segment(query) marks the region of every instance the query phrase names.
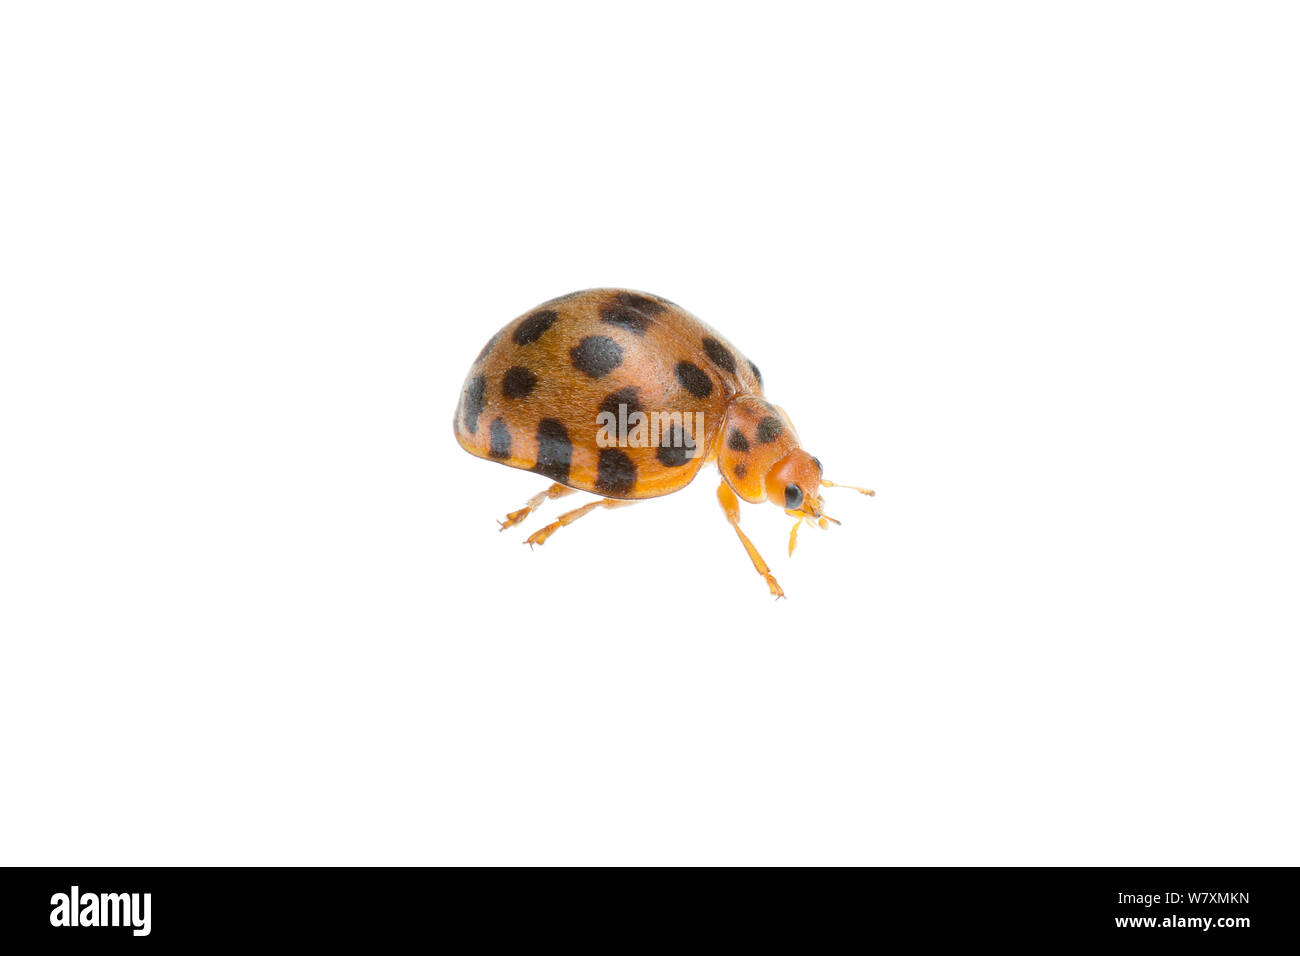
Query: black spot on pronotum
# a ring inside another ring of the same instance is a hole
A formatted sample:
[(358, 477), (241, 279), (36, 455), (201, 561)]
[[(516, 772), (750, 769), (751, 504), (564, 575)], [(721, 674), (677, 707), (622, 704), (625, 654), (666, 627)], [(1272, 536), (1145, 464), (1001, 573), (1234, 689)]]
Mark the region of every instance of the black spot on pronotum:
[(727, 444), (729, 448), (735, 451), (744, 453), (750, 451), (750, 443), (744, 434), (738, 428), (734, 428), (728, 433)]
[(783, 425), (780, 419), (774, 416), (768, 416), (761, 420), (758, 425), (756, 431), (756, 437), (758, 442), (763, 443), (769, 443), (775, 440), (783, 431)]
[(623, 357), (623, 349), (611, 338), (604, 336), (587, 336), (569, 351), (574, 367), (593, 378), (603, 377), (621, 364)]
[(515, 399), (527, 396), (533, 389), (537, 382), (537, 376), (530, 370), (521, 366), (513, 366), (504, 374), (501, 387), (502, 393), (506, 398)]
[(702, 343), (705, 353), (712, 362), (721, 369), (730, 373), (735, 373), (737, 367), (734, 357), (731, 352), (716, 339), (712, 337), (707, 336), (702, 339)]
[(747, 468), (744, 462), (737, 462), (733, 468), (733, 474), (738, 479), (744, 479), (747, 475)]
[(629, 417), (635, 412), (644, 412), (644, 406), (640, 403), (638, 390), (634, 387), (627, 387), (610, 393), (604, 397), (599, 407), (598, 412), (609, 412), (617, 416), (621, 405), (626, 405), (626, 413)]
[(748, 364), (754, 376), (757, 380), (760, 386), (760, 387), (764, 384), (760, 370), (754, 362), (750, 361)]
[(712, 382), (706, 373), (702, 371), (699, 367), (688, 361), (679, 361), (674, 370), (680, 383), (696, 398), (703, 398), (712, 393)]
[(478, 420), (485, 406), (486, 385), (487, 381), (485, 375), (480, 374), (471, 379), (465, 389), (463, 397), (463, 424), (465, 431), (471, 434), (476, 433)]
[(618, 448), (604, 448), (599, 453), (595, 486), (597, 491), (608, 496), (621, 497), (630, 493), (636, 483), (637, 469), (629, 456)]
[(791, 483), (785, 487), (785, 507), (789, 510), (796, 510), (802, 505), (803, 499), (803, 493), (797, 484)]
[(514, 342), (519, 345), (529, 345), (536, 341), (547, 331), (552, 327), (559, 315), (558, 311), (551, 309), (541, 309), (527, 316), (514, 331), (513, 336)]
[(499, 330), (484, 346), (478, 355), (475, 361), (476, 364), (482, 362), (496, 345), (502, 334)]
[(489, 453), (492, 458), (499, 459), (509, 458), (511, 449), (511, 434), (508, 427), (503, 419), (498, 417), (492, 423), (490, 427), (490, 444)]
[(822, 464), (818, 458), (814, 456), (811, 456), (811, 460), (816, 466), (820, 474), (824, 471)]
[(682, 426), (674, 422), (661, 434), (659, 447), (656, 452), (656, 456), (660, 463), (667, 467), (679, 467), (685, 464), (692, 456), (693, 446), (688, 447), (689, 438)]
[(540, 420), (537, 430), (538, 452), (537, 461), (532, 470), (562, 483), (567, 482), (570, 470), (573, 446), (566, 429), (558, 420), (548, 418)]

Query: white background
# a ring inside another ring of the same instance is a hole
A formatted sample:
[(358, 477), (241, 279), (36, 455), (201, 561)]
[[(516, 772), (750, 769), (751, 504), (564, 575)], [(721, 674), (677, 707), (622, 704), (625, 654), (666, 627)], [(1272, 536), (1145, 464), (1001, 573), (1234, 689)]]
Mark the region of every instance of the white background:
[[(10, 4), (0, 20), (1, 511), (0, 861), (29, 864), (442, 863), (1271, 864), (1297, 863), (1297, 257), (1300, 252), (1297, 19), (1286, 3), (664, 4)], [(680, 495), (586, 518), (534, 553), (494, 524), (546, 481), (467, 456), (452, 439), (451, 418), (468, 364), (494, 330), (544, 299), (597, 284), (650, 290), (682, 303), (749, 353), (831, 478), (875, 486), (878, 498), (827, 492), (843, 528), (806, 532), (792, 560), (778, 508), (746, 507), (744, 521), (790, 598), (771, 601), (716, 506), (712, 469)]]

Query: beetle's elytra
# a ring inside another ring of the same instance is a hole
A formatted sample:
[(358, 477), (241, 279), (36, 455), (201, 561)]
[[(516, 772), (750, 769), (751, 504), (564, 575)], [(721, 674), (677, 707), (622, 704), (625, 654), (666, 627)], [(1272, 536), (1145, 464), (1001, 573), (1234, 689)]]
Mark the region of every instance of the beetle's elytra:
[(475, 359), (462, 389), (453, 425), (458, 442), (476, 456), (545, 475), (554, 483), (500, 523), (503, 530), (518, 524), (545, 501), (582, 489), (602, 498), (565, 514), (526, 539), (529, 545), (542, 544), (551, 534), (597, 507), (610, 508), (672, 493), (690, 483), (704, 463), (715, 460), (723, 478), (717, 494), (726, 516), (774, 596), (785, 596), (757, 549), (739, 527), (739, 498), (749, 502), (771, 501), (796, 520), (788, 547), (793, 554), (798, 528), (806, 522), (828, 527), (819, 489), (836, 485), (822, 477), (822, 463), (802, 449), (786, 412), (765, 400), (760, 369), (717, 332), (666, 298), (622, 289), (591, 289), (550, 300), (510, 322), (489, 340)]

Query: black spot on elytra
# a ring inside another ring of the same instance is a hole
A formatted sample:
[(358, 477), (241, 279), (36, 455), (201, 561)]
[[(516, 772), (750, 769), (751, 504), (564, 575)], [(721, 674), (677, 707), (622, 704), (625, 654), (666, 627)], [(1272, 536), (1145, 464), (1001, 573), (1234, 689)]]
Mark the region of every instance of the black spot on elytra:
[(492, 458), (501, 459), (508, 458), (511, 450), (511, 434), (508, 427), (503, 419), (498, 417), (490, 425), (490, 446), (489, 453)]
[(749, 361), (749, 367), (761, 387), (763, 385), (763, 381), (761, 373), (755, 362)]
[(727, 442), (728, 447), (733, 450), (739, 452), (748, 452), (750, 449), (750, 443), (744, 434), (738, 428), (734, 428), (729, 431)]
[(733, 468), (733, 474), (738, 479), (744, 479), (747, 474), (747, 467), (744, 462), (736, 462)]
[(566, 429), (558, 420), (548, 418), (540, 421), (537, 429), (538, 453), (537, 461), (532, 470), (562, 483), (568, 481), (571, 463), (573, 446)]
[(658, 301), (636, 293), (620, 292), (612, 297), (609, 304), (601, 308), (600, 315), (602, 321), (628, 330), (640, 336), (644, 336), (651, 322), (651, 318), (666, 311), (666, 307)]
[(519, 345), (529, 345), (536, 341), (553, 326), (560, 313), (552, 309), (541, 309), (527, 316), (515, 330), (512, 337), (515, 343)]
[(537, 376), (530, 370), (521, 366), (514, 366), (507, 370), (503, 377), (501, 387), (502, 393), (506, 398), (515, 399), (527, 396), (533, 389), (537, 382)]
[(679, 361), (675, 367), (676, 376), (681, 384), (696, 398), (703, 398), (712, 393), (712, 381), (705, 372), (691, 362), (685, 361)]
[(761, 420), (758, 425), (756, 431), (756, 437), (758, 442), (763, 443), (769, 443), (775, 440), (783, 431), (783, 425), (779, 418), (772, 416), (768, 416)]
[(602, 400), (598, 412), (609, 412), (617, 416), (619, 412), (619, 405), (627, 405), (626, 413), (629, 417), (635, 412), (644, 412), (644, 406), (640, 403), (638, 390), (634, 387), (628, 387), (610, 393)]
[(668, 429), (661, 434), (659, 447), (656, 452), (656, 456), (660, 463), (668, 467), (679, 467), (683, 465), (692, 457), (693, 445), (688, 446), (688, 442), (692, 441), (680, 424), (673, 422)]
[(735, 359), (731, 352), (716, 339), (712, 337), (706, 336), (702, 340), (704, 350), (709, 359), (722, 370), (734, 374), (737, 368)]
[(611, 338), (604, 336), (587, 336), (569, 351), (574, 367), (593, 378), (601, 378), (621, 364), (623, 357), (623, 349)]
[(499, 330), (485, 345), (480, 352), (475, 360), (475, 364), (482, 362), (496, 345), (502, 334)]
[(617, 294), (616, 299), (622, 304), (651, 315), (657, 315), (666, 311), (666, 306), (655, 298), (631, 292), (624, 291)]
[(636, 482), (637, 470), (630, 457), (618, 448), (604, 448), (599, 453), (595, 486), (597, 491), (608, 496), (621, 497), (630, 493)]
[(485, 375), (480, 374), (474, 377), (467, 385), (463, 397), (463, 424), (465, 431), (471, 434), (476, 433), (478, 420), (485, 407), (485, 400), (487, 380)]
[(640, 336), (644, 336), (651, 320), (643, 314), (633, 309), (622, 306), (611, 306), (600, 309), (600, 315), (601, 321), (630, 331)]

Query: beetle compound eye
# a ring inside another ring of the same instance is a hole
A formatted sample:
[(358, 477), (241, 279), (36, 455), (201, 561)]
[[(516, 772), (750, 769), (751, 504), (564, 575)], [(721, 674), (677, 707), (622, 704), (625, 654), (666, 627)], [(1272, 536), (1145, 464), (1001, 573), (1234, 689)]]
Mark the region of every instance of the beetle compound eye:
[(789, 483), (785, 489), (785, 506), (787, 510), (795, 510), (801, 507), (803, 500), (803, 493), (799, 486), (794, 483)]

